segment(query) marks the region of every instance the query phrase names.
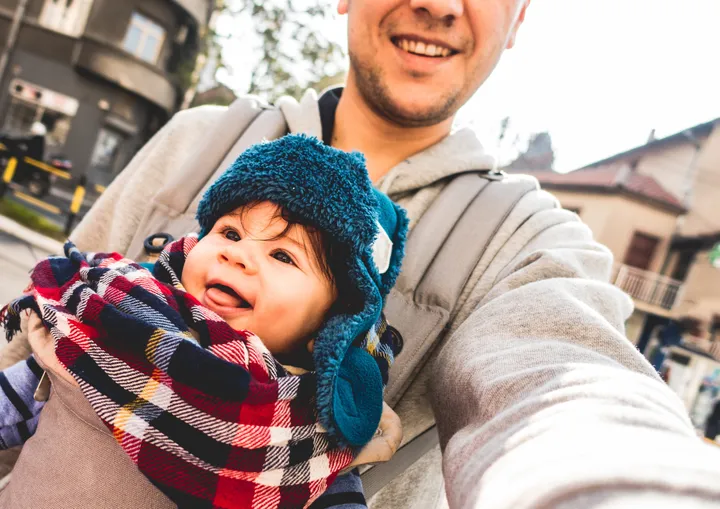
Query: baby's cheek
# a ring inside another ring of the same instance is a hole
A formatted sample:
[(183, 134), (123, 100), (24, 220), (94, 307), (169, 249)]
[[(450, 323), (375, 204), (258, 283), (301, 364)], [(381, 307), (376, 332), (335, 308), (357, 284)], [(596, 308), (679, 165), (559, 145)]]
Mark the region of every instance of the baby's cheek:
[(199, 269), (202, 264), (198, 264), (199, 256), (193, 256), (194, 251), (191, 251), (186, 260), (181, 277), (181, 282), (186, 291), (196, 298), (201, 298), (197, 294), (202, 288), (201, 280), (202, 276)]

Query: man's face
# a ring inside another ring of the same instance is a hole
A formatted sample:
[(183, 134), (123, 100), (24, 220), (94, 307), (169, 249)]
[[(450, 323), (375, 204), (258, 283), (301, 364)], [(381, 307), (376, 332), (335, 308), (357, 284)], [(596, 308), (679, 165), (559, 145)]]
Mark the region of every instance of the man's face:
[(339, 0), (338, 12), (348, 14), (349, 48), (351, 68), (348, 78), (348, 87), (355, 86), (368, 104), (377, 113), (400, 126), (415, 127), (434, 125), (453, 116), (487, 78), (497, 63), (503, 50), (513, 45), (516, 31), (523, 19), (528, 0)]
[(250, 331), (258, 336), (273, 355), (294, 352), (310, 339), (322, 324), (336, 297), (334, 286), (324, 274), (311, 248), (311, 241), (303, 227), (294, 225), (286, 233), (287, 223), (277, 213), (277, 207), (267, 201), (219, 218), (213, 228), (188, 254), (181, 278), (185, 290), (222, 318), (234, 329)]

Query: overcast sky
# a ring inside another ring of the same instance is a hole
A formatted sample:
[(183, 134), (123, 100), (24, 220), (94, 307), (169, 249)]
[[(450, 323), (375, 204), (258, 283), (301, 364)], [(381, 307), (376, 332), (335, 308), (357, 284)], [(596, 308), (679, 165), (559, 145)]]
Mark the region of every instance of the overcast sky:
[[(720, 0), (532, 0), (515, 49), (507, 52), (492, 76), (460, 113), (457, 123), (473, 125), (489, 150), (495, 150), (499, 122), (505, 116), (511, 117), (511, 142), (517, 133), (524, 137), (531, 132), (546, 130), (551, 133), (556, 151), (556, 168), (566, 171), (643, 143), (653, 127), (661, 137), (720, 116)], [(226, 53), (226, 59), (235, 65), (236, 75), (223, 81), (242, 92), (249, 78), (236, 70), (246, 68), (246, 57), (233, 58)], [(327, 31), (344, 44), (346, 19), (337, 17), (328, 22)], [(503, 153), (506, 157), (512, 150), (507, 146)]]

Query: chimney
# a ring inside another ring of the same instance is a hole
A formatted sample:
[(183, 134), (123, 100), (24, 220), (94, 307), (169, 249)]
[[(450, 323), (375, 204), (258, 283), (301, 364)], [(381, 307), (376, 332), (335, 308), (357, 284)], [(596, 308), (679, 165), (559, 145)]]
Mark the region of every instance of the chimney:
[(656, 130), (654, 127), (650, 132), (646, 144), (648, 144), (656, 140)]

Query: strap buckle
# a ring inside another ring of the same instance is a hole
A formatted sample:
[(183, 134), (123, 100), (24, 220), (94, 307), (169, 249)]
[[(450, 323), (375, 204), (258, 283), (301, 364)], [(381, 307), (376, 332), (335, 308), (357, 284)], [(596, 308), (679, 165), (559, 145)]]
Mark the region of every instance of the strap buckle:
[(488, 180), (493, 181), (500, 181), (506, 178), (507, 174), (502, 170), (491, 169), (486, 171), (488, 172), (483, 172), (481, 175)]
[(156, 233), (149, 236), (144, 240), (143, 246), (147, 254), (152, 255), (160, 254), (167, 245), (175, 240), (173, 236), (168, 233), (160, 232), (162, 233)]

